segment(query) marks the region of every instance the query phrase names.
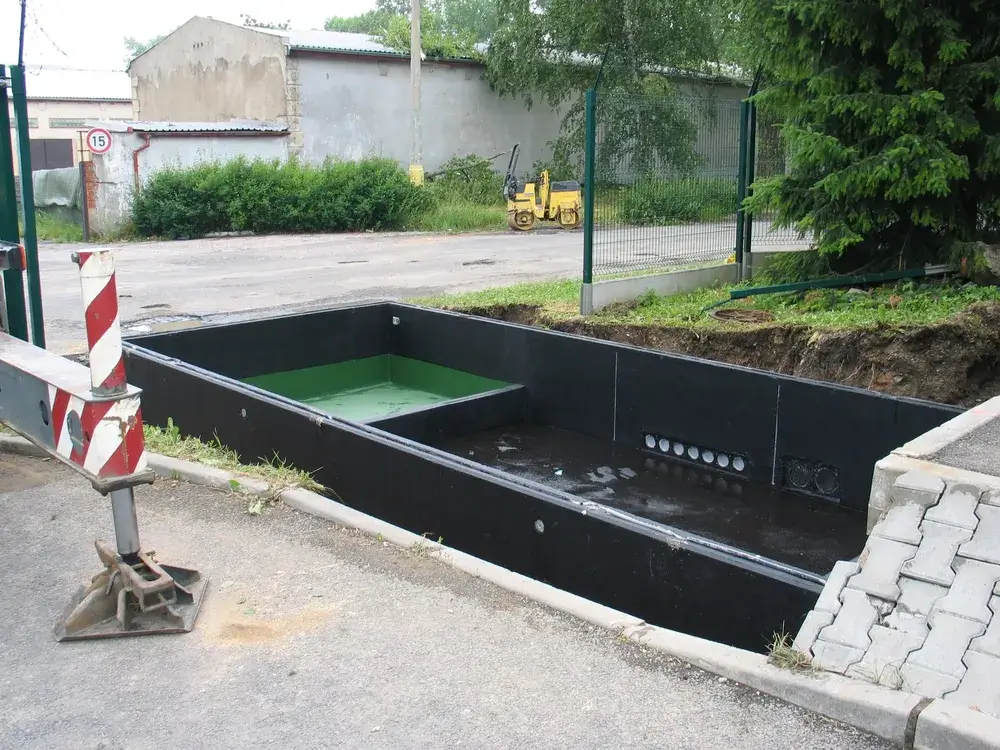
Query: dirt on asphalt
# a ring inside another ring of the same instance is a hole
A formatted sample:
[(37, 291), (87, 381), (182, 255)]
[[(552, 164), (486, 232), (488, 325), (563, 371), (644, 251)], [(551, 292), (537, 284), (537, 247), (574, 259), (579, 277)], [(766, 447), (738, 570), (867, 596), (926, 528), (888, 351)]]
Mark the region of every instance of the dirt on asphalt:
[(737, 323), (718, 329), (604, 323), (586, 319), (554, 320), (540, 307), (519, 305), (461, 310), (467, 314), (529, 325), (606, 340), (813, 379), (869, 389), (895, 396), (913, 397), (943, 403), (970, 407), (1000, 394), (1000, 303), (981, 303), (934, 325), (842, 330), (824, 330), (802, 325), (775, 324), (749, 325)]

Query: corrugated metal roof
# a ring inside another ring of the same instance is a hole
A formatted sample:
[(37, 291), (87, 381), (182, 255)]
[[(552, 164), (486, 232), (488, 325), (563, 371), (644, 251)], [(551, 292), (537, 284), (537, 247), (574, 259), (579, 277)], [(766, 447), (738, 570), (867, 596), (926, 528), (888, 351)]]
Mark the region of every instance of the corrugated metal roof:
[(122, 71), (75, 69), (52, 66), (39, 66), (27, 65), (25, 85), (28, 99), (131, 101), (131, 80), (128, 74)]
[(286, 125), (279, 123), (250, 120), (237, 119), (226, 122), (206, 122), (126, 121), (121, 124), (138, 132), (162, 133), (199, 132), (253, 132), (286, 133), (288, 129)]
[[(290, 49), (306, 51), (352, 53), (368, 55), (380, 55), (409, 58), (409, 54), (392, 49), (376, 41), (367, 34), (320, 30), (280, 30), (252, 27), (257, 31), (283, 37)], [(485, 45), (477, 45), (481, 52), (485, 52)]]

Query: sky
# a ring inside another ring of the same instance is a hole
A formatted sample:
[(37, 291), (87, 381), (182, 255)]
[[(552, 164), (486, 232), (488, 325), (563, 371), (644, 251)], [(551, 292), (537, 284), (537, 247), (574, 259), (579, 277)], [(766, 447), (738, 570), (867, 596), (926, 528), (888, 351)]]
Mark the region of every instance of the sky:
[[(24, 63), (97, 70), (123, 69), (126, 52), (123, 41), (127, 35), (143, 40), (169, 32), (197, 14), (239, 24), (241, 12), (262, 21), (283, 22), (290, 19), (292, 29), (320, 29), (327, 17), (356, 15), (374, 6), (374, 0), (279, 0), (170, 0), (160, 3), (103, 3), (98, 0), (28, 0)], [(0, 64), (17, 63), (20, 0), (0, 0)]]

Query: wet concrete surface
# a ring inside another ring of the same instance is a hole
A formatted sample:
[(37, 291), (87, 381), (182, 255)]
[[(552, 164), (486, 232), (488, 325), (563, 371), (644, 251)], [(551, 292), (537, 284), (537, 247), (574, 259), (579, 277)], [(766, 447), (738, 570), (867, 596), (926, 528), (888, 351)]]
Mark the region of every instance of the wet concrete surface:
[(866, 540), (864, 515), (829, 503), (742, 480), (734, 476), (668, 460), (577, 434), (548, 427), (520, 424), (443, 442), (436, 447), (500, 470), (608, 506), (825, 576), (837, 560), (853, 559), (860, 554)]

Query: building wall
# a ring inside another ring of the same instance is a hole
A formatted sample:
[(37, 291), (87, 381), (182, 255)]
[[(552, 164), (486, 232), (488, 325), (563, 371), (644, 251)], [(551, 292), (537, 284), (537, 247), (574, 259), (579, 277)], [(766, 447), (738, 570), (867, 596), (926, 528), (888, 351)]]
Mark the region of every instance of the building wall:
[[(316, 163), (329, 156), (352, 160), (378, 154), (408, 164), (411, 150), (411, 92), (408, 61), (358, 57), (298, 54), (289, 59), (296, 62), (293, 95), (302, 142), (302, 157)], [(422, 67), (422, 131), (424, 167), (430, 172), (453, 156), (473, 153), (488, 157), (508, 149), (515, 143), (521, 143), (519, 171), (529, 169), (536, 160), (546, 159), (552, 154), (547, 144), (559, 134), (563, 115), (538, 100), (529, 111), (520, 98), (501, 97), (487, 84), (482, 66), (427, 62)], [(706, 166), (725, 169), (730, 163), (735, 176), (738, 147), (738, 103), (746, 94), (745, 86), (692, 82), (679, 85), (681, 93), (706, 100), (704, 110), (715, 115), (700, 115), (699, 150), (709, 158)]]
[[(226, 134), (208, 136), (162, 135), (151, 134), (148, 147), (138, 152), (139, 184), (144, 184), (157, 172), (166, 168), (181, 168), (209, 162), (225, 162), (241, 156), (251, 159), (287, 159), (288, 139), (286, 135), (242, 136)], [(88, 199), (90, 227), (94, 234), (107, 236), (120, 228), (130, 216), (136, 183), (133, 153), (145, 144), (144, 138), (136, 133), (112, 132), (112, 149), (106, 154), (93, 156), (93, 176), (88, 181)]]
[[(29, 136), (32, 140), (41, 139), (66, 140), (71, 142), (74, 166), (81, 160), (81, 135), (90, 129), (84, 123), (89, 120), (128, 120), (132, 114), (132, 104), (126, 101), (48, 100), (28, 100)], [(14, 122), (13, 102), (9, 102), (10, 119)], [(18, 159), (15, 145), (14, 162), (17, 169)], [(40, 168), (36, 163), (33, 168)]]
[[(328, 156), (352, 160), (375, 154), (408, 164), (411, 148), (411, 92), (408, 61), (338, 56), (302, 56), (298, 56), (298, 78), (303, 159), (318, 163)], [(424, 167), (430, 172), (453, 156), (474, 153), (487, 157), (509, 149), (515, 142), (521, 142), (521, 168), (526, 168), (549, 153), (546, 143), (558, 135), (561, 116), (542, 105), (528, 111), (520, 100), (499, 97), (483, 78), (484, 68), (472, 65), (425, 62), (422, 68), (422, 130)]]
[(285, 82), (285, 48), (281, 37), (195, 16), (144, 54), (132, 61), (129, 70), (132, 79), (134, 119), (149, 121), (227, 121), (234, 118), (283, 121), (287, 113)]

